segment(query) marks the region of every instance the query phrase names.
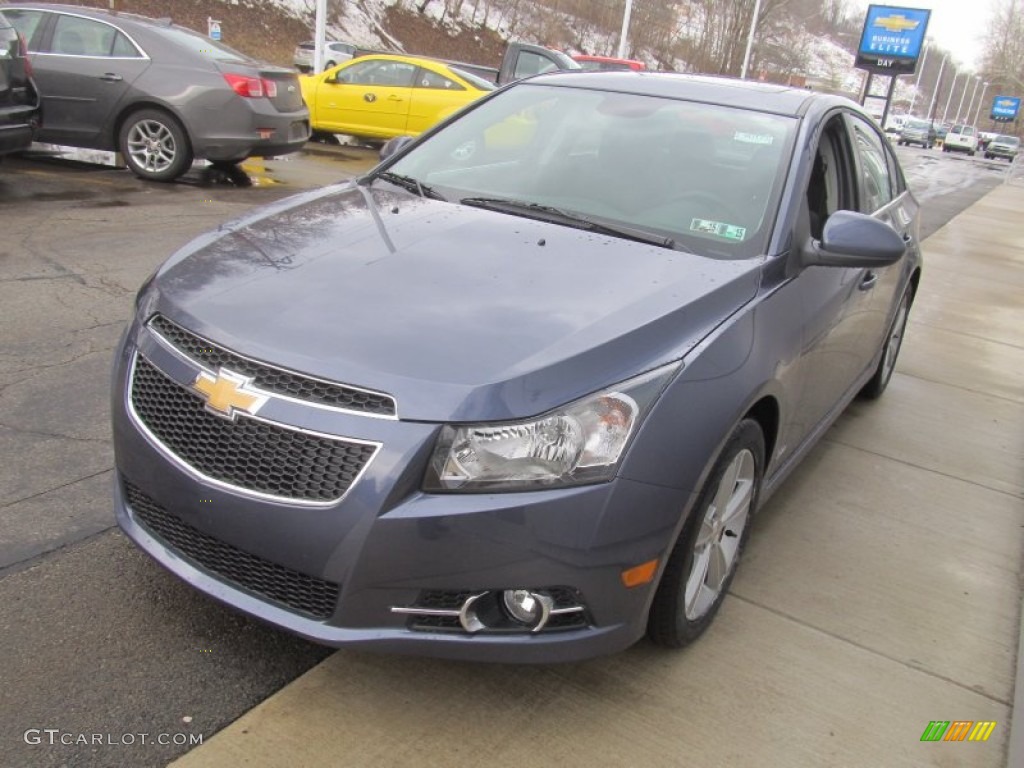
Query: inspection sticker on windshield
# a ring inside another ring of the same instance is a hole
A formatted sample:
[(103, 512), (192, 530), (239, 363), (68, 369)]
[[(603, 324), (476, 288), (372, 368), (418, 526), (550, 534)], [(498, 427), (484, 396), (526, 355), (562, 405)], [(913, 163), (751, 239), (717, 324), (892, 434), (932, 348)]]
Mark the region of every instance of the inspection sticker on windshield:
[(760, 145), (772, 145), (774, 141), (774, 136), (770, 134), (758, 134), (738, 131), (734, 133), (734, 140), (738, 142)]
[(720, 222), (695, 218), (691, 220), (690, 231), (702, 234), (707, 234), (738, 241), (744, 240), (746, 232), (746, 228)]

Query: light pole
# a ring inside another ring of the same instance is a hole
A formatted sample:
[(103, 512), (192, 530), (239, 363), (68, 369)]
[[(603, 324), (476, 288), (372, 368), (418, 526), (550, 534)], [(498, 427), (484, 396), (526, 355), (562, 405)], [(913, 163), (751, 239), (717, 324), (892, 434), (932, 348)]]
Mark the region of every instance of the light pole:
[(965, 78), (964, 89), (958, 108), (955, 119), (954, 118), (954, 123), (960, 123), (960, 118), (961, 112), (969, 85), (970, 79), (969, 72), (967, 72), (968, 77)]
[(926, 40), (924, 48), (924, 52), (920, 64), (920, 70), (915, 85), (908, 111), (909, 115), (913, 115), (914, 106), (927, 60), (927, 56), (929, 51), (929, 47)]
[(754, 12), (749, 31), (740, 78), (746, 79), (750, 59), (751, 55), (753, 42), (761, 4), (761, 0), (755, 0)]
[(626, 0), (626, 4), (623, 19), (618, 49), (618, 58), (622, 59), (625, 58), (627, 38), (627, 34), (631, 16), (633, 0)]
[(938, 75), (929, 106), (926, 115), (926, 119), (932, 119), (934, 109), (939, 88), (941, 84), (944, 68), (948, 58), (948, 54), (945, 54), (941, 63)]
[(973, 123), (973, 124), (977, 126), (981, 107), (984, 101), (986, 91), (990, 83), (984, 82), (981, 96), (978, 102)]
[(981, 82), (981, 76), (975, 76), (975, 86), (972, 92), (972, 97), (964, 114), (964, 122), (968, 121), (974, 105), (974, 100), (977, 95), (979, 86)]
[(949, 94), (945, 108), (943, 114), (942, 122), (946, 122), (950, 105), (955, 88), (955, 84), (956, 80), (959, 75), (959, 71), (955, 71), (953, 80), (951, 85)]

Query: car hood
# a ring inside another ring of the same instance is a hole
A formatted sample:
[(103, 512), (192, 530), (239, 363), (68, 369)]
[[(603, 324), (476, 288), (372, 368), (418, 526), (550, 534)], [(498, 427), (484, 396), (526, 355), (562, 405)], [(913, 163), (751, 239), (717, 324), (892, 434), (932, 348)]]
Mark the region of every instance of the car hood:
[(400, 418), (432, 421), (505, 419), (532, 416), (680, 357), (756, 294), (762, 259), (720, 260), (505, 214), (416, 197), (377, 181), (373, 189), (346, 183), (290, 198), (193, 241), (165, 264), (140, 302), (142, 313), (160, 312), (196, 333), (244, 355), (331, 380), (386, 392), (396, 397)]

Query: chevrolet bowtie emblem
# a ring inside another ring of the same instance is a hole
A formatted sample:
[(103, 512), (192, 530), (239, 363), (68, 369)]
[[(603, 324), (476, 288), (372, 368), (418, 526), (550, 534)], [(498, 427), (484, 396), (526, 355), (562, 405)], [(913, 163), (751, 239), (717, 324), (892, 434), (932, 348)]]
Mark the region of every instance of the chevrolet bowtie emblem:
[(251, 379), (221, 368), (215, 376), (201, 371), (191, 386), (206, 400), (206, 409), (218, 415), (234, 420), (238, 411), (253, 416), (265, 404), (268, 398), (257, 391), (249, 389)]
[(894, 15), (883, 17), (879, 17), (874, 20), (873, 25), (894, 33), (913, 30), (919, 26), (920, 21), (907, 19), (903, 14), (895, 14)]

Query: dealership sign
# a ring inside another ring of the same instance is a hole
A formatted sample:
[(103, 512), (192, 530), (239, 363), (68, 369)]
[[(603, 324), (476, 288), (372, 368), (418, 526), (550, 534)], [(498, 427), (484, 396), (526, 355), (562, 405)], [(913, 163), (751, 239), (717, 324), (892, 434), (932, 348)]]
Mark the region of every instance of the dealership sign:
[(921, 53), (931, 11), (924, 9), (869, 5), (857, 54), (856, 67), (880, 74), (898, 75), (914, 73)]
[(1018, 97), (996, 96), (993, 101), (990, 118), (995, 121), (1003, 121), (1008, 122), (1016, 120), (1020, 109), (1021, 99)]

